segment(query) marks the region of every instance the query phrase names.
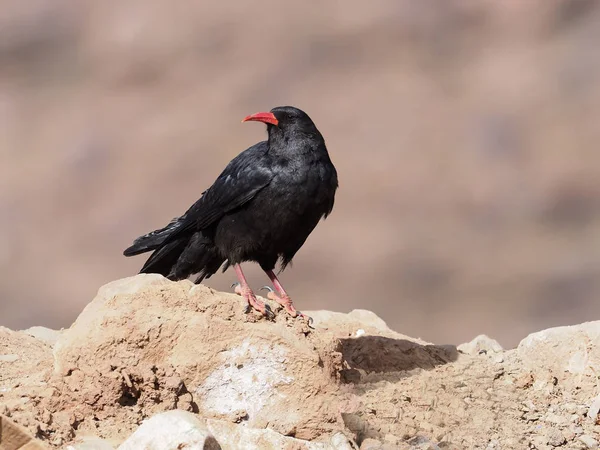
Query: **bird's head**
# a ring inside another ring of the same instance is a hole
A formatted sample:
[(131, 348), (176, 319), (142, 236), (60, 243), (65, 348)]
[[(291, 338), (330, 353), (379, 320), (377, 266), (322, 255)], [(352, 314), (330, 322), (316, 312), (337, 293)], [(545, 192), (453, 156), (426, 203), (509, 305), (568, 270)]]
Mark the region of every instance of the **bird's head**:
[(313, 122), (305, 112), (297, 108), (290, 106), (281, 106), (272, 109), (270, 112), (261, 112), (250, 115), (244, 118), (241, 122), (252, 121), (258, 121), (267, 124), (267, 128), (269, 136), (276, 135), (290, 135), (297, 132), (308, 133), (312, 133), (319, 132)]

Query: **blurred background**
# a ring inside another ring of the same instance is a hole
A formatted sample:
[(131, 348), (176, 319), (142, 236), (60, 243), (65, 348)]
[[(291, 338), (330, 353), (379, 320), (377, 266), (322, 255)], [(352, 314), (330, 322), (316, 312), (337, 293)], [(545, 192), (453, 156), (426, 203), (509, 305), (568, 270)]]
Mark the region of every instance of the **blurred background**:
[[(266, 135), (264, 125), (239, 123), (245, 115), (280, 105), (295, 105), (307, 111), (323, 133), (341, 181), (334, 213), (317, 227), (282, 279), (300, 309), (372, 309), (400, 332), (439, 343), (459, 343), (485, 332), (510, 348), (531, 331), (600, 318), (600, 2), (593, 0), (412, 0), (265, 2), (215, 2), (151, 0), (28, 0), (3, 0), (0, 10), (0, 325), (18, 329), (30, 326), (68, 327), (104, 283), (135, 274), (146, 257), (124, 258), (121, 253), (135, 237), (159, 227), (181, 213), (209, 186), (231, 158)], [(209, 286), (227, 291), (235, 276), (232, 270), (207, 280)], [(256, 290), (268, 281), (258, 268), (245, 265)]]

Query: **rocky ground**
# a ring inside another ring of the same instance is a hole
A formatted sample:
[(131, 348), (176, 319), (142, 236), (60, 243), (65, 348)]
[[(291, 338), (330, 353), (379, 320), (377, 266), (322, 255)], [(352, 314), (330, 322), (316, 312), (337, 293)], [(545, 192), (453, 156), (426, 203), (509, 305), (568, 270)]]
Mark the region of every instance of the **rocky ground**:
[(174, 283), (156, 275), (140, 275), (106, 284), (69, 329), (57, 331), (37, 327), (19, 332), (0, 327), (0, 448), (121, 449), (183, 448), (262, 449), (529, 449), (597, 449), (600, 441), (600, 321), (542, 331), (528, 336), (513, 350), (503, 350), (495, 340), (482, 336), (459, 346), (435, 345), (391, 331), (381, 319), (369, 311), (355, 310), (348, 314), (320, 311), (308, 312), (314, 319), (314, 327), (279, 312), (273, 323), (253, 313), (244, 314), (241, 298), (185, 281)]

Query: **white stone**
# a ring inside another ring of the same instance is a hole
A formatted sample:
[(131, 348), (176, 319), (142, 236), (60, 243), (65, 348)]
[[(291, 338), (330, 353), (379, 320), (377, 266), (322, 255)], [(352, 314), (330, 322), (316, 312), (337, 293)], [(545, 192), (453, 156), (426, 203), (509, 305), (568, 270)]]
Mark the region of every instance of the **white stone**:
[(521, 341), (516, 350), (525, 366), (536, 370), (550, 369), (557, 377), (566, 372), (573, 374), (593, 373), (600, 369), (600, 321), (595, 321), (573, 326), (568, 326), (552, 328), (531, 334)]
[[(210, 419), (202, 419), (195, 415), (187, 412), (175, 410), (159, 414), (146, 421), (124, 442), (119, 446), (117, 450), (178, 450), (184, 448), (188, 450), (277, 450), (282, 449), (309, 450), (354, 450), (349, 440), (343, 433), (335, 433), (328, 442), (311, 442), (284, 436), (270, 429), (257, 429), (225, 421)], [(81, 450), (97, 450), (94, 448), (82, 448)], [(72, 450), (80, 450), (79, 446)]]
[(293, 378), (285, 375), (285, 363), (287, 356), (287, 349), (281, 345), (253, 344), (248, 340), (244, 340), (241, 345), (221, 354), (222, 365), (210, 374), (201, 386), (196, 389), (196, 393), (201, 396), (204, 409), (220, 414), (229, 414), (239, 411), (245, 411), (251, 419), (266, 406), (271, 405), (276, 397), (283, 398), (282, 394), (275, 389), (278, 385), (293, 383)]
[(60, 337), (61, 331), (55, 330), (48, 328), (40, 326), (34, 326), (29, 328), (21, 331), (45, 343), (51, 347), (55, 344), (59, 337)]
[(206, 419), (207, 428), (215, 438), (222, 450), (278, 450), (283, 449), (306, 450), (354, 450), (345, 434), (339, 433), (334, 434), (328, 442), (311, 442), (282, 435), (270, 429), (260, 429), (252, 428), (220, 420)]
[(0, 362), (6, 362), (10, 363), (15, 362), (19, 360), (19, 356), (15, 354), (0, 354)]
[(600, 395), (598, 395), (592, 401), (587, 414), (588, 419), (593, 420), (591, 421), (596, 421), (599, 413), (600, 413)]
[(588, 449), (593, 450), (597, 450), (599, 445), (597, 440), (591, 436), (587, 435), (581, 435), (583, 436), (579, 436), (578, 440), (584, 444)]
[(502, 346), (495, 340), (485, 335), (478, 335), (470, 342), (461, 344), (456, 348), (462, 353), (470, 355), (476, 355), (483, 351), (487, 353), (499, 353), (503, 351)]
[(156, 415), (146, 421), (124, 442), (119, 446), (117, 450), (179, 450), (183, 448), (190, 450), (218, 450), (219, 446), (204, 424), (194, 415), (184, 411), (174, 410)]

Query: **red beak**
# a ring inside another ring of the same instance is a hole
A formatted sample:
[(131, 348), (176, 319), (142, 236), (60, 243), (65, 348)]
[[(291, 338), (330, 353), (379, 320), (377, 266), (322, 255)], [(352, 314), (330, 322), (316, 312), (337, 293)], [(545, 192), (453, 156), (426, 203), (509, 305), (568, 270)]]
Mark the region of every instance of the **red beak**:
[(248, 116), (243, 119), (242, 122), (251, 121), (257, 121), (277, 126), (278, 125), (278, 121), (272, 112), (260, 112)]

